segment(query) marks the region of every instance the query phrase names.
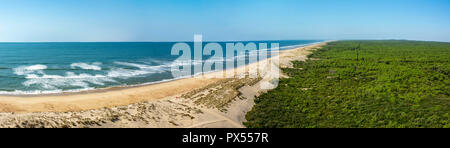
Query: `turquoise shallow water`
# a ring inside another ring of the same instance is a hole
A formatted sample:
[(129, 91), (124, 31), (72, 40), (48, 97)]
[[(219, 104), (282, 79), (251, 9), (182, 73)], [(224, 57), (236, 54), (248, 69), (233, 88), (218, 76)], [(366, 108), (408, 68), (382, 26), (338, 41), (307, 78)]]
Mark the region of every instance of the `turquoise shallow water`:
[[(172, 62), (179, 57), (170, 54), (174, 42), (111, 42), (107, 43), (0, 43), (0, 94), (7, 95), (40, 94), (45, 94), (67, 92), (72, 92), (117, 86), (135, 85), (165, 81), (171, 80), (175, 79), (170, 71)], [(255, 41), (254, 43), (275, 43), (279, 43), (281, 50), (318, 42), (318, 40), (291, 40), (287, 41)], [(220, 42), (221, 45), (225, 48), (225, 43)], [(193, 48), (193, 43), (188, 43)], [(205, 41), (203, 45), (208, 44)]]

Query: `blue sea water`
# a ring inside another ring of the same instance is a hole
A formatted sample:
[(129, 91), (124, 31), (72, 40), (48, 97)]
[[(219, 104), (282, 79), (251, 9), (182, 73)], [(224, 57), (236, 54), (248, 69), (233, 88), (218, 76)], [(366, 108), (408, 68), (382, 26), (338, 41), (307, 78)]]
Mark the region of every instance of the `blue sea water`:
[[(175, 42), (109, 42), (105, 43), (0, 43), (0, 94), (7, 95), (44, 94), (67, 92), (73, 92), (117, 86), (124, 86), (155, 83), (177, 79), (172, 76), (171, 69), (171, 65), (178, 56), (171, 55), (171, 50)], [(254, 43), (268, 43), (270, 48), (270, 43), (279, 43), (280, 50), (292, 48), (313, 43), (320, 42), (319, 40), (286, 40), (282, 41), (254, 41)], [(220, 43), (225, 49), (225, 42), (219, 42)], [(189, 43), (193, 49), (193, 42)], [(204, 42), (203, 45), (207, 44), (209, 42)]]

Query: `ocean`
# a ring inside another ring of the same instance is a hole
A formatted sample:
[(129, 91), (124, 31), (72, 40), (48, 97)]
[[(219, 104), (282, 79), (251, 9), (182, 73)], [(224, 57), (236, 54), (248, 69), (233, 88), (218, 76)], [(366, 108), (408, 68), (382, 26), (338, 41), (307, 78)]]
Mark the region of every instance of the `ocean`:
[[(84, 42), (62, 43), (0, 43), (0, 95), (18, 95), (41, 94), (50, 94), (68, 92), (75, 92), (119, 86), (130, 86), (163, 82), (178, 79), (172, 76), (171, 69), (171, 65), (178, 56), (171, 55), (171, 50), (175, 42), (106, 42), (98, 43)], [(270, 48), (270, 43), (279, 43), (281, 50), (289, 49), (314, 43), (321, 42), (320, 40), (284, 40), (280, 41), (253, 41), (253, 43), (268, 43)], [(217, 42), (221, 45), (225, 48), (225, 42)], [(193, 48), (193, 43), (186, 42)], [(251, 41), (245, 41), (244, 44)], [(204, 45), (209, 42), (203, 42)], [(237, 43), (235, 42), (226, 42), (229, 43)]]

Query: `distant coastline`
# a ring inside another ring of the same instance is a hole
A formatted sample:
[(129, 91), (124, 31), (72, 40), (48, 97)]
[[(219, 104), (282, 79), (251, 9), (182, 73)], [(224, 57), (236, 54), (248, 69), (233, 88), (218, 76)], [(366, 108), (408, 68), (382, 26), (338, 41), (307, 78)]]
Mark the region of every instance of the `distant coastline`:
[[(54, 111), (59, 112), (74, 111), (78, 111), (101, 108), (102, 107), (106, 107), (126, 105), (137, 102), (159, 99), (167, 97), (179, 96), (185, 93), (222, 80), (218, 78), (201, 78), (201, 75), (193, 78), (180, 78), (180, 79), (163, 82), (148, 84), (144, 84), (129, 86), (113, 87), (79, 92), (52, 94), (28, 95), (10, 96), (12, 95), (0, 95), (0, 104), (3, 104), (0, 112), (50, 112)], [(310, 48), (319, 46), (324, 43), (321, 42), (301, 47), (300, 48)], [(211, 72), (206, 75), (215, 75), (223, 72)], [(295, 50), (299, 48), (289, 50), (284, 50), (281, 52), (286, 52)], [(242, 69), (246, 67), (238, 67)]]
[[(6, 80), (2, 82), (10, 84), (15, 84), (16, 86), (5, 87), (8, 85), (1, 85), (7, 89), (22, 88), (8, 91), (0, 89), (0, 96), (38, 96), (47, 95), (51, 96), (60, 95), (67, 95), (86, 92), (99, 92), (111, 89), (118, 89), (163, 83), (186, 78), (186, 77), (175, 78), (170, 76), (170, 60), (157, 63), (150, 61), (148, 66), (147, 63), (117, 62), (104, 63), (92, 61), (82, 62), (63, 65), (63, 69), (58, 65), (52, 64), (48, 66), (44, 61), (44, 65), (39, 61), (34, 62), (35, 65), (20, 64), (16, 66), (12, 65), (0, 66), (1, 67), (12, 67), (3, 69), (5, 71), (12, 70), (15, 74), (5, 77), (0, 77)], [(319, 43), (323, 41), (307, 41), (312, 43), (306, 43), (290, 45), (287, 42), (285, 46), (280, 47), (280, 50), (286, 50), (310, 45)], [(11, 77), (19, 80), (24, 78), (19, 77), (22, 75), (27, 81), (15, 81), (6, 78)], [(153, 77), (160, 77), (159, 80), (147, 80)], [(158, 48), (167, 48), (172, 44), (168, 44), (163, 47)], [(68, 90), (63, 90), (59, 87), (68, 87)], [(46, 50), (43, 46), (38, 50)], [(67, 72), (75, 70), (79, 73)], [(121, 43), (112, 43), (114, 45), (118, 44), (122, 46)], [(57, 74), (48, 74), (52, 72), (57, 72)], [(78, 52), (74, 48), (72, 52)], [(104, 74), (98, 74), (104, 70)], [(42, 89), (39, 87), (47, 87), (46, 89)], [(91, 58), (95, 59), (94, 53)], [(122, 67), (116, 68), (117, 64)], [(0, 42), (0, 48), (2, 48), (2, 44)], [(10, 62), (5, 59), (5, 63)], [(89, 45), (94, 43), (85, 43)], [(26, 84), (29, 86), (20, 86)], [(291, 42), (299, 42), (295, 40)], [(129, 81), (130, 78), (134, 79)], [(41, 43), (44, 45), (47, 43)]]

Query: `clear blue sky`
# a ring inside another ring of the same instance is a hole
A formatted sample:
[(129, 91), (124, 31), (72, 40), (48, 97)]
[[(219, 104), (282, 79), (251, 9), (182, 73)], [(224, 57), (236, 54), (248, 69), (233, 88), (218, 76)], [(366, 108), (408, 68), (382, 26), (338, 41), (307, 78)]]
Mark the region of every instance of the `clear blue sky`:
[(444, 0), (152, 0), (9, 0), (0, 2), (0, 42), (60, 41), (172, 41), (193, 40), (193, 34), (203, 34), (205, 40), (267, 40), (290, 39), (400, 39), (450, 41), (450, 0)]

